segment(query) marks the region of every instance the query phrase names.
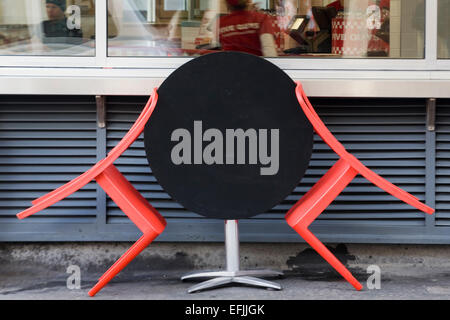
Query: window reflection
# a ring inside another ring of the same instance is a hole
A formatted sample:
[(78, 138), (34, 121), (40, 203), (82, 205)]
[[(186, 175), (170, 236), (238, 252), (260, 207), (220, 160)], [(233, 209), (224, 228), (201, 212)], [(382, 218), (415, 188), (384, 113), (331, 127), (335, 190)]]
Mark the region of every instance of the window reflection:
[(235, 50), (270, 57), (393, 58), (424, 58), (424, 35), (425, 15), (424, 0), (252, 0), (108, 0), (108, 7), (117, 35), (109, 34), (109, 56), (181, 56), (198, 55), (219, 50)]
[[(65, 14), (67, 7), (66, 0), (46, 0), (46, 9), (47, 19), (41, 23), (42, 37), (43, 43), (67, 43), (78, 44), (82, 43), (82, 36), (81, 23), (74, 18), (69, 21)], [(73, 13), (80, 15), (80, 11), (78, 7)]]
[(0, 55), (82, 55), (91, 56), (95, 54), (94, 48), (95, 30), (95, 4), (93, 0), (1, 0), (0, 5)]
[(450, 0), (439, 0), (438, 5), (438, 58), (445, 59), (449, 59), (450, 57)]
[(257, 10), (257, 6), (247, 0), (226, 0), (228, 11), (229, 13), (220, 16), (217, 23), (218, 29), (218, 40), (223, 50), (228, 51), (238, 51), (245, 52), (261, 56), (266, 56), (273, 57), (278, 55), (276, 47), (275, 39), (280, 32), (279, 26), (277, 25), (276, 16), (268, 14), (261, 10)]

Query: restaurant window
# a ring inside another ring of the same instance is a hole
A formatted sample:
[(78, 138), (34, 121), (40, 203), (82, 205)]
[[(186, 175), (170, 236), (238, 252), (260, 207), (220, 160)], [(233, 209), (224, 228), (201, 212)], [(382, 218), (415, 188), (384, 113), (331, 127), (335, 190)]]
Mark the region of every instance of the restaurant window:
[(439, 0), (438, 3), (438, 58), (443, 59), (450, 59), (450, 0)]
[(0, 55), (14, 55), (77, 56), (95, 56), (95, 0), (1, 0), (0, 5)]
[(109, 23), (109, 27), (114, 26), (114, 33), (109, 31), (108, 56), (193, 56), (221, 50), (241, 51), (268, 57), (278, 57), (295, 58), (303, 57), (348, 58), (404, 58), (420, 59), (424, 58), (425, 0), (217, 0), (108, 0), (108, 11), (114, 23)]

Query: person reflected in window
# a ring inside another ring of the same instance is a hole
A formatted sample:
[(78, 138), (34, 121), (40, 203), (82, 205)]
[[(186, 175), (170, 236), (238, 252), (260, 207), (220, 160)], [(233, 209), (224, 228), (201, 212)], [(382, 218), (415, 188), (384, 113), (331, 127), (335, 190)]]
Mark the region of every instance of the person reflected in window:
[(337, 12), (342, 11), (344, 11), (344, 0), (339, 0), (335, 1), (327, 5), (327, 7), (333, 7), (335, 8)]
[(81, 44), (83, 40), (82, 38), (83, 36), (81, 29), (78, 29), (74, 26), (68, 26), (67, 19), (65, 15), (66, 7), (66, 0), (46, 0), (46, 9), (48, 20), (41, 22), (42, 34), (42, 42), (46, 44), (52, 43)]
[(275, 31), (274, 25), (275, 21), (268, 15), (262, 12), (256, 10), (249, 0), (226, 0), (230, 13), (219, 18), (219, 41), (223, 50), (230, 51), (237, 51), (244, 52), (260, 56), (273, 57), (277, 56), (277, 52), (276, 48), (274, 35)]

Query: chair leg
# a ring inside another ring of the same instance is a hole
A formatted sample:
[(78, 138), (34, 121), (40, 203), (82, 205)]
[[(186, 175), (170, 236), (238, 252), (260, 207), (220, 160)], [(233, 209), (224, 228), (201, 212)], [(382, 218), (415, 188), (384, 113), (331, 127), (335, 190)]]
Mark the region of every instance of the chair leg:
[(347, 268), (327, 249), (325, 245), (306, 228), (302, 227), (295, 228), (295, 230), (303, 239), (325, 259), (336, 271), (340, 274), (358, 291), (362, 289), (363, 287), (353, 276)]
[(155, 232), (153, 233), (145, 234), (129, 249), (111, 266), (99, 280), (95, 286), (90, 290), (88, 294), (93, 297), (97, 293), (114, 277), (138, 255), (144, 249), (159, 235)]
[(344, 160), (340, 158), (327, 172), (289, 211), (286, 215), (286, 221), (297, 233), (349, 282), (358, 290), (361, 290), (362, 286), (351, 274), (339, 260), (309, 231), (308, 227), (328, 206), (356, 176), (357, 172)]
[(131, 184), (119, 171), (113, 164), (96, 177), (96, 181), (102, 188), (130, 219), (143, 233), (142, 237), (118, 260), (110, 268), (99, 280), (97, 284), (89, 291), (89, 295), (94, 296), (100, 290), (148, 245), (164, 230), (166, 223), (164, 219)]

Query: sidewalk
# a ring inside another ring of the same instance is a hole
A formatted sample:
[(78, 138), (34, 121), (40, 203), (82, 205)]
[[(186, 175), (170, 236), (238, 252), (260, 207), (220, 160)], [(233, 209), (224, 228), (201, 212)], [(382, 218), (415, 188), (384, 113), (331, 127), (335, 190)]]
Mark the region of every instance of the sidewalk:
[[(447, 246), (382, 246), (378, 247), (349, 246), (350, 250), (358, 254), (351, 260), (351, 254), (339, 255), (340, 260), (346, 263), (354, 275), (365, 287), (358, 293), (319, 257), (303, 246), (298, 256), (285, 256), (286, 252), (302, 245), (294, 245), (279, 249), (280, 256), (288, 258), (283, 268), (267, 262), (257, 268), (270, 268), (283, 271), (285, 275), (280, 279), (269, 279), (282, 285), (282, 290), (278, 291), (242, 286), (232, 286), (191, 294), (187, 293), (188, 288), (198, 282), (182, 282), (179, 277), (187, 272), (204, 270), (201, 263), (192, 263), (192, 255), (204, 265), (216, 267), (224, 262), (220, 256), (206, 261), (206, 256), (198, 257), (199, 253), (187, 252), (185, 256), (175, 251), (170, 259), (156, 258), (148, 252), (164, 252), (165, 244), (156, 245), (136, 261), (132, 263), (92, 299), (87, 293), (110, 264), (118, 253), (129, 244), (110, 246), (102, 243), (99, 247), (112, 256), (111, 261), (101, 261), (96, 265), (84, 264), (79, 260), (81, 272), (81, 289), (67, 289), (67, 280), (70, 274), (66, 273), (67, 261), (76, 261), (70, 256), (67, 243), (61, 246), (49, 244), (41, 245), (39, 251), (32, 253), (25, 251), (35, 247), (29, 245), (22, 248), (20, 245), (3, 246), (0, 255), (0, 300), (45, 300), (49, 299), (64, 300), (102, 299), (177, 300), (308, 300), (335, 299), (340, 300), (403, 299), (450, 299), (450, 272)], [(368, 289), (367, 280), (371, 274), (367, 272), (367, 265), (377, 265), (381, 268), (380, 289)], [(248, 248), (243, 244), (242, 269), (248, 269), (247, 260), (256, 260), (256, 257), (246, 255)], [(198, 244), (198, 248), (206, 249), (212, 254), (220, 248), (220, 244)], [(76, 256), (80, 258), (88, 245), (81, 244)], [(271, 252), (267, 246), (261, 245), (262, 254)], [(373, 256), (364, 256), (364, 251), (373, 252)], [(258, 245), (250, 248), (253, 252), (257, 252)], [(276, 255), (272, 253), (272, 259), (277, 259)], [(177, 250), (184, 246), (177, 244)], [(86, 259), (93, 259), (92, 255)]]
[[(112, 300), (116, 299), (123, 300), (240, 300), (321, 300), (325, 299), (346, 300), (397, 299), (401, 300), (408, 299), (450, 299), (450, 274), (432, 275), (426, 278), (400, 277), (381, 279), (381, 289), (368, 290), (365, 282), (363, 282), (364, 287), (362, 291), (357, 292), (347, 283), (339, 279), (305, 279), (297, 275), (287, 275), (283, 279), (273, 280), (282, 285), (283, 289), (279, 291), (240, 286), (225, 287), (197, 293), (189, 294), (186, 290), (195, 282), (183, 282), (179, 280), (179, 273), (165, 273), (162, 271), (143, 274), (136, 273), (115, 279), (93, 298), (89, 297), (87, 293), (96, 282), (92, 279), (82, 281), (80, 290), (69, 290), (66, 286), (66, 279), (54, 277), (50, 274), (44, 275), (22, 275), (19, 281), (11, 281), (0, 290), (0, 300), (80, 300), (89, 299)], [(0, 281), (4, 284), (3, 276)]]

